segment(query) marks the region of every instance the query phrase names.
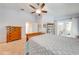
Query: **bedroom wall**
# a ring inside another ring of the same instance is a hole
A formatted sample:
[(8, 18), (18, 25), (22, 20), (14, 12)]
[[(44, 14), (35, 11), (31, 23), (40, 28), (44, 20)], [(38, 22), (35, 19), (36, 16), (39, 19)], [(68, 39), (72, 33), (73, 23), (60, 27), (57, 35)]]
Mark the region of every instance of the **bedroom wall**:
[[(75, 24), (78, 26), (74, 26), (74, 29), (78, 31), (76, 33), (78, 34), (75, 34), (79, 36), (79, 17), (77, 17), (73, 20), (75, 20)], [(78, 29), (75, 29), (76, 28)]]
[(43, 27), (43, 24), (49, 23), (53, 23), (55, 19), (53, 18), (54, 17), (49, 14), (44, 14), (46, 15), (42, 15), (42, 17), (40, 21), (41, 27), (40, 25), (41, 29), (38, 31), (45, 32), (46, 34), (47, 30), (47, 29)]
[[(79, 19), (78, 15), (71, 15), (62, 17), (56, 18), (52, 17), (54, 16), (48, 15), (47, 14), (43, 16), (45, 17), (42, 18), (42, 23), (53, 22), (54, 20), (59, 21), (69, 20), (71, 19), (68, 19), (72, 17), (71, 21), (72, 19), (72, 28), (71, 33), (71, 37), (77, 37), (75, 36), (79, 35)], [(46, 29), (44, 28), (41, 30), (44, 32), (46, 32)]]
[(20, 10), (14, 5), (6, 6), (0, 5), (0, 41), (5, 41), (6, 35), (5, 26), (15, 25), (16, 26), (22, 26), (22, 36), (26, 35), (25, 34), (25, 23), (28, 22), (35, 22), (34, 19), (34, 17), (28, 12), (24, 12)]
[(77, 36), (79, 32), (78, 29), (78, 23), (79, 25), (78, 20), (77, 18), (72, 18), (72, 27), (71, 34), (72, 32), (72, 37), (76, 37)]
[(78, 25), (77, 24), (78, 28), (78, 36), (79, 34), (79, 16), (77, 19), (77, 23)]

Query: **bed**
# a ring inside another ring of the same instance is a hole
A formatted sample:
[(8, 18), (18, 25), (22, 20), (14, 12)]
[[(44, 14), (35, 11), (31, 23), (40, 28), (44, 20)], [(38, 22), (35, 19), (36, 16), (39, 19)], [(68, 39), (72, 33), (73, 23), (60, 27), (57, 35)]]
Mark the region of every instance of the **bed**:
[(45, 35), (40, 35), (32, 38), (28, 41), (29, 43), (29, 49), (27, 49), (27, 53), (28, 51), (30, 55), (79, 55), (79, 39), (67, 37), (59, 36), (54, 35), (50, 34), (43, 34)]

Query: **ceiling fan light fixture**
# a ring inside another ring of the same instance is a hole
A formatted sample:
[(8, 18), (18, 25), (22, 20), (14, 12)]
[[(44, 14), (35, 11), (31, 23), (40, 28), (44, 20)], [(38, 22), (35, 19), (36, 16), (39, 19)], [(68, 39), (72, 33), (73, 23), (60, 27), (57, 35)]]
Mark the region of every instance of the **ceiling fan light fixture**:
[(38, 8), (36, 11), (37, 14), (40, 14), (41, 12), (40, 8), (39, 10)]
[(40, 16), (41, 15), (45, 13), (47, 13), (47, 12), (44, 7), (45, 7), (45, 3), (40, 4), (42, 3), (37, 3), (38, 8), (37, 8), (30, 4), (29, 6), (33, 9), (35, 9), (30, 13), (34, 14), (35, 12), (35, 14)]

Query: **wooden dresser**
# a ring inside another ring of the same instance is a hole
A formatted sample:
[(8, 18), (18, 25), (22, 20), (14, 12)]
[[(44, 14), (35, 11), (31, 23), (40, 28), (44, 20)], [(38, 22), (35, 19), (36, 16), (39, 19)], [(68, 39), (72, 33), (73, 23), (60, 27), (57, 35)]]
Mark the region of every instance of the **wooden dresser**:
[(32, 37), (39, 35), (45, 34), (46, 33), (38, 32), (30, 32), (32, 33), (27, 33), (26, 35), (26, 39), (27, 41)]
[(21, 27), (19, 26), (6, 26), (7, 36), (7, 42), (15, 41), (16, 40), (20, 40), (21, 38)]

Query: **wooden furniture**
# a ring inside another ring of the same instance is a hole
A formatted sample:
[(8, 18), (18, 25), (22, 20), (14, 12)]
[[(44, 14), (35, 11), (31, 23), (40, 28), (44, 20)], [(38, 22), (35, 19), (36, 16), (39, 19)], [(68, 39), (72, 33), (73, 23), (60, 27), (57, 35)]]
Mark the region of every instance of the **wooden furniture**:
[(38, 32), (30, 32), (32, 33), (27, 33), (26, 35), (26, 39), (27, 41), (32, 37), (39, 35), (45, 34), (46, 33)]
[(6, 29), (7, 27), (6, 31), (7, 29), (7, 42), (9, 42), (21, 39), (21, 27), (15, 26), (7, 26)]

